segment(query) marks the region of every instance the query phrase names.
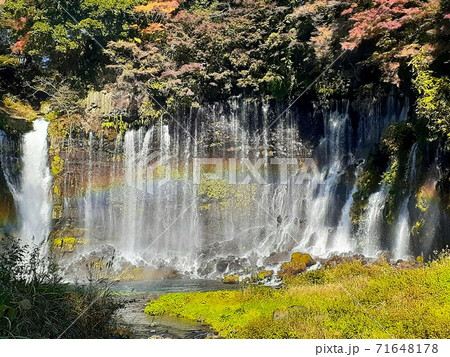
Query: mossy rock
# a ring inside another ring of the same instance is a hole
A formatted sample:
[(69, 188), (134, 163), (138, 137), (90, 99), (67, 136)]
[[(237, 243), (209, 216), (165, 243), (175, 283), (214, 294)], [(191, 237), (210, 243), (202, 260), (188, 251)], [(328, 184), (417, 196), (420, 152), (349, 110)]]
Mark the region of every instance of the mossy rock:
[(4, 109), (0, 108), (0, 130), (4, 131), (8, 136), (18, 136), (22, 135), (27, 132), (32, 130), (33, 127), (32, 123), (24, 119), (15, 118), (8, 114)]
[(65, 237), (63, 238), (55, 238), (52, 242), (52, 249), (55, 251), (69, 253), (74, 252), (78, 244), (86, 244), (88, 240), (73, 238), (75, 237)]
[(269, 278), (273, 276), (274, 272), (273, 270), (263, 270), (258, 272), (258, 280), (263, 280), (267, 278)]
[(290, 276), (297, 275), (307, 270), (307, 267), (314, 265), (316, 262), (309, 254), (305, 254), (297, 252), (292, 254), (290, 262), (286, 262), (281, 265), (281, 269), (277, 275), (280, 279), (286, 276)]
[(294, 262), (303, 263), (308, 267), (312, 266), (312, 265), (316, 264), (316, 261), (308, 254), (303, 254), (298, 252), (291, 254), (291, 262)]
[(239, 282), (239, 275), (226, 275), (223, 279), (223, 283), (226, 284), (238, 284)]

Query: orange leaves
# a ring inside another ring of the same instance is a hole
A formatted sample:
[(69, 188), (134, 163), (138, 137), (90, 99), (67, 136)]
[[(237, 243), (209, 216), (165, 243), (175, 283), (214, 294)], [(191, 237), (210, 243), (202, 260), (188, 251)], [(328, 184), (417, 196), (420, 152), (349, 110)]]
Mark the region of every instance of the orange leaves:
[(315, 33), (311, 38), (310, 43), (314, 49), (316, 56), (320, 59), (325, 58), (330, 52), (330, 48), (333, 37), (334, 32), (334, 28), (330, 26), (331, 27), (325, 26), (317, 26)]
[(160, 32), (165, 30), (165, 26), (163, 24), (159, 23), (150, 23), (148, 27), (143, 30), (142, 32), (148, 34), (152, 34)]
[(342, 49), (352, 50), (358, 46), (363, 40), (370, 39), (387, 31), (397, 30), (407, 24), (417, 20), (434, 17), (439, 7), (439, 0), (431, 0), (420, 2), (409, 0), (375, 0), (374, 5), (370, 8), (358, 12), (354, 6), (344, 11), (342, 15), (353, 13), (349, 20), (354, 22), (353, 28), (349, 31), (349, 35), (346, 41), (342, 43)]
[(28, 33), (24, 36), (19, 38), (19, 40), (13, 45), (12, 52), (15, 53), (19, 54), (23, 53), (25, 47), (29, 39), (29, 33)]
[[(148, 35), (158, 35), (165, 31), (165, 27), (162, 20), (170, 18), (172, 14), (179, 6), (179, 5), (183, 0), (158, 0), (154, 1), (149, 1), (147, 5), (135, 6), (135, 12), (140, 13), (151, 15), (152, 20), (146, 28), (141, 32)], [(155, 18), (152, 18), (153, 15), (160, 16), (160, 18), (155, 21)]]
[(156, 0), (158, 1), (151, 1), (146, 5), (137, 6), (135, 9), (136, 12), (145, 13), (158, 12), (170, 16), (170, 14), (178, 8), (181, 1), (173, 0), (166, 1), (160, 0)]
[(25, 24), (27, 19), (24, 17), (20, 17), (15, 23), (13, 27), (15, 31), (22, 30), (25, 26)]

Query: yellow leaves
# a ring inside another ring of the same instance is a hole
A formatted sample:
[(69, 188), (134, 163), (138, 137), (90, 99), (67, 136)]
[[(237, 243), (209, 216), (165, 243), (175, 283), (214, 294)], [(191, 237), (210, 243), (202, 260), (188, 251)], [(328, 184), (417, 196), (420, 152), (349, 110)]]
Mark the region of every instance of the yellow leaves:
[(64, 167), (64, 160), (60, 157), (56, 155), (53, 158), (51, 165), (52, 172), (54, 176), (56, 176), (62, 172)]
[(148, 34), (152, 34), (163, 31), (165, 30), (165, 26), (163, 24), (159, 23), (150, 23), (148, 27), (143, 30), (143, 32)]
[(38, 116), (37, 114), (28, 102), (23, 102), (10, 97), (4, 97), (3, 104), (6, 110), (10, 115), (14, 117), (21, 118), (31, 121), (37, 118)]
[(179, 2), (175, 0), (171, 0), (173, 1), (152, 1), (150, 2), (146, 5), (137, 6), (135, 7), (135, 11), (141, 13), (145, 13), (158, 12), (164, 14), (169, 14), (171, 13), (178, 8), (179, 4)]

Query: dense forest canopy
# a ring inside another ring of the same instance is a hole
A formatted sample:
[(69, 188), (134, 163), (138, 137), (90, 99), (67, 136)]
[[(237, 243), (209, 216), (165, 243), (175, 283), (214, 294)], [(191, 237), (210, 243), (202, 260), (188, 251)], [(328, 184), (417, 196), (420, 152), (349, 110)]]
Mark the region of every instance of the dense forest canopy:
[(129, 95), (121, 113), (131, 121), (139, 119), (144, 123), (160, 117), (165, 111), (174, 112), (183, 107), (197, 106), (206, 101), (223, 100), (233, 95), (262, 96), (288, 102), (300, 95), (318, 101), (334, 98), (370, 100), (394, 91), (415, 99), (416, 116), (427, 121), (430, 138), (448, 141), (450, 113), (448, 101), (449, 91), (450, 2), (446, 0), (401, 0), (349, 1), (345, 0), (277, 1), (256, 0), (226, 1), (194, 0), (181, 1), (111, 0), (76, 0), (65, 1), (43, 0), (1, 0), (0, 92), (3, 96), (28, 100), (34, 107), (49, 99), (58, 115), (83, 113), (84, 100), (90, 90), (102, 90)]

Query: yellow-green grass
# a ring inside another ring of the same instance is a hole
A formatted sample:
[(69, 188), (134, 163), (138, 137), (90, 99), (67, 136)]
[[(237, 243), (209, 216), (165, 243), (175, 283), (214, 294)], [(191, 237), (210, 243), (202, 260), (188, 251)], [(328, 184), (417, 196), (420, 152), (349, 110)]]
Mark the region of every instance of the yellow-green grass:
[(450, 338), (450, 259), (445, 257), (419, 268), (399, 270), (382, 261), (365, 267), (359, 262), (344, 263), (336, 267), (304, 273), (287, 281), (285, 287), (277, 290), (260, 286), (251, 286), (240, 291), (223, 291), (167, 294), (148, 304), (145, 311), (152, 315), (168, 314), (202, 322), (209, 325), (223, 337), (228, 338), (438, 338)]

